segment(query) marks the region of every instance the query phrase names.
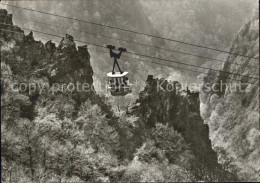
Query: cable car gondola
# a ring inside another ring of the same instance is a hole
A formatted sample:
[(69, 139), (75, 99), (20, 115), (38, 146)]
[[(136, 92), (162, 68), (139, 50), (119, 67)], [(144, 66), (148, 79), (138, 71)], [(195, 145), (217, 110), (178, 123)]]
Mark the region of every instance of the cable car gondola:
[[(112, 52), (114, 48), (115, 50), (115, 46), (109, 45), (106, 47), (109, 48), (110, 52), (110, 57), (113, 58), (114, 58), (113, 69), (111, 73), (110, 71), (107, 75), (108, 78), (107, 91), (110, 91), (111, 95), (114, 96), (123, 96), (129, 93), (131, 93), (131, 91), (128, 76), (127, 78), (128, 72), (125, 72), (120, 69), (117, 59), (120, 59), (122, 52), (126, 52), (126, 49), (124, 48), (119, 48), (119, 53)], [(116, 64), (119, 70), (119, 72), (115, 72), (114, 70), (115, 68), (115, 64)]]

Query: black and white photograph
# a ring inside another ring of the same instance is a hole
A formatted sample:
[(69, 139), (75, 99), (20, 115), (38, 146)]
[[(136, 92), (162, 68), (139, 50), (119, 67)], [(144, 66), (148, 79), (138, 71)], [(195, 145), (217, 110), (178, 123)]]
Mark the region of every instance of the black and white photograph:
[(259, 0), (0, 0), (0, 47), (1, 69), (1, 183), (75, 183), (98, 182), (260, 182), (260, 133), (259, 110)]

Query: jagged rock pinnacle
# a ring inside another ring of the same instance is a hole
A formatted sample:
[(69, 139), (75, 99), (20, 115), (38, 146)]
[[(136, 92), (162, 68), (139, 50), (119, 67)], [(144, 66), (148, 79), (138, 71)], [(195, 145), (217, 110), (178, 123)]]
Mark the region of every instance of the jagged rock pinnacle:
[(25, 41), (34, 41), (33, 32), (32, 31), (27, 35), (25, 37)]
[(55, 52), (56, 48), (55, 44), (51, 42), (53, 41), (49, 40), (45, 45), (45, 49), (49, 52), (51, 53)]
[(75, 44), (73, 36), (72, 36), (68, 34), (67, 35), (66, 33), (65, 38), (62, 39), (58, 47), (59, 49), (70, 48), (76, 49), (76, 44)]

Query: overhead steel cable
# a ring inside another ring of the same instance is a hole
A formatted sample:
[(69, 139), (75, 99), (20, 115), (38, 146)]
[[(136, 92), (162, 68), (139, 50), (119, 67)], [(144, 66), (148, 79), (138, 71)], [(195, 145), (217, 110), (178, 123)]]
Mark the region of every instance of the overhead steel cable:
[[(198, 66), (186, 63), (184, 63), (167, 59), (160, 58), (146, 55), (138, 53), (134, 53), (134, 52), (127, 51), (126, 53), (128, 53), (139, 56), (155, 59), (164, 61), (169, 62), (175, 63), (188, 66), (204, 69), (209, 69), (219, 72), (217, 71), (224, 73), (231, 74), (235, 75), (242, 76), (250, 78), (259, 80), (259, 78), (249, 76), (235, 73), (225, 71), (221, 71), (216, 69), (204, 67), (202, 66)], [(22, 27), (21, 28), (23, 29), (40, 33), (52, 36), (57, 37), (63, 38), (63, 36), (58, 35), (44, 32), (36, 30), (26, 28)], [(106, 48), (106, 46), (99, 45), (91, 43), (84, 41), (77, 40), (73, 39), (76, 41), (87, 44), (99, 47)], [(15, 27), (14, 25), (8, 24), (0, 23), (1, 24), (13, 27)], [(116, 48), (115, 50), (117, 50)]]
[[(125, 56), (120, 56), (123, 57), (131, 59), (134, 59), (142, 61), (147, 62), (154, 64), (156, 64), (162, 66), (170, 67), (179, 69), (186, 70), (188, 71), (197, 73), (202, 74), (208, 75), (216, 77), (216, 75), (214, 74), (198, 71), (193, 70), (185, 68), (179, 67), (176, 66), (163, 64), (156, 62), (151, 61), (138, 58), (129, 57), (124, 55)], [(244, 81), (237, 79), (233, 79), (228, 77), (227, 79), (227, 77), (223, 77), (223, 79), (232, 80), (241, 82), (254, 85), (258, 86), (258, 84)], [(109, 52), (105, 51), (103, 51), (95, 49), (87, 48), (90, 50), (101, 52), (109, 54)]]
[(161, 60), (166, 62), (170, 62), (179, 64), (183, 65), (190, 66), (202, 69), (209, 69), (215, 71), (223, 72), (224, 73), (235, 75), (242, 76), (250, 78), (259, 80), (259, 78), (248, 76), (240, 74), (230, 72), (217, 70), (218, 69), (209, 68), (201, 66), (198, 66), (190, 64), (180, 62), (167, 59), (154, 57), (152, 56), (145, 55), (137, 53), (127, 51), (127, 53), (128, 53), (140, 56), (151, 58)]
[[(234, 63), (223, 60), (207, 57), (193, 54), (185, 52), (183, 52), (166, 48), (162, 47), (155, 46), (147, 44), (137, 42), (129, 40), (125, 40), (120, 38), (117, 38), (101, 34), (94, 33), (92, 32), (82, 31), (77, 29), (71, 28), (70, 28), (63, 26), (55, 25), (39, 21), (23, 18), (15, 16), (12, 15), (12, 18), (17, 19), (24, 20), (41, 24), (56, 27), (63, 28), (67, 30), (70, 30), (80, 32), (84, 32), (82, 33), (98, 36), (105, 37), (111, 39), (113, 39), (126, 42), (133, 43), (139, 45), (145, 46), (162, 50), (178, 53), (180, 54), (192, 56), (200, 58), (212, 60), (220, 62), (227, 63), (235, 65), (240, 65), (238, 66), (246, 67), (254, 69), (258, 69), (258, 68), (254, 66), (250, 66), (237, 63)], [(0, 16), (8, 16), (10, 15), (1, 14), (0, 12)]]
[(61, 15), (56, 14), (42, 11), (34, 9), (18, 6), (9, 4), (5, 4), (0, 2), (3, 5), (9, 6), (17, 8), (35, 12), (44, 14), (58, 17), (76, 21), (90, 24), (108, 28), (114, 29), (118, 30), (132, 33), (146, 36), (164, 40), (178, 43), (196, 47), (201, 48), (202, 48), (214, 51), (230, 54), (238, 56), (245, 57), (258, 60), (260, 58), (250, 57), (252, 56), (243, 55), (236, 53), (218, 49), (205, 46), (191, 43), (186, 42), (178, 40), (167, 38), (162, 37), (145, 33), (137, 31), (117, 27), (99, 23), (93, 22), (86, 20), (79, 19)]
[[(176, 66), (171, 65), (167, 65), (152, 61), (142, 59), (138, 58), (129, 57), (124, 55), (123, 57), (122, 55), (122, 57), (138, 60), (151, 63), (163, 66), (171, 67), (175, 68), (189, 71), (202, 74), (209, 75), (216, 77), (216, 75), (214, 74), (198, 71), (193, 70), (186, 68), (184, 68)], [(241, 82), (249, 84), (257, 85), (258, 87), (258, 84), (257, 83), (253, 83), (249, 82), (236, 79), (234, 79), (227, 77), (223, 77), (223, 79), (232, 80)], [(24, 33), (19, 32), (15, 31), (12, 31), (4, 29), (0, 29), (1, 30), (8, 32), (11, 32), (20, 34), (24, 36), (25, 36)], [(110, 53), (107, 51), (103, 51), (95, 49), (89, 48), (87, 49), (90, 50), (106, 53)], [(46, 40), (50, 40), (49, 39), (42, 37), (37, 36), (38, 38)], [(59, 43), (58, 41), (54, 41), (54, 42)], [(77, 41), (75, 40), (75, 42), (79, 42)], [(221, 72), (220, 70), (219, 72)], [(259, 80), (258, 81), (259, 83)]]

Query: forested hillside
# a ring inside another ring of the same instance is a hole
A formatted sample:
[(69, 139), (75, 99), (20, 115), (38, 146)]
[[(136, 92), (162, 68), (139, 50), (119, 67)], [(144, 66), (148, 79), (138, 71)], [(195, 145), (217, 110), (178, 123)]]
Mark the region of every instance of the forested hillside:
[[(117, 155), (119, 138), (118, 133), (114, 127), (110, 125), (111, 121), (115, 121), (110, 110), (93, 90), (86, 92), (73, 91), (65, 86), (66, 90), (62, 90), (62, 85), (75, 84), (76, 82), (87, 83), (91, 86), (93, 73), (90, 63), (88, 50), (84, 47), (79, 47), (76, 50), (76, 45), (73, 41), (73, 37), (66, 35), (57, 48), (50, 40), (45, 44), (39, 41), (35, 41), (32, 32), (28, 35), (24, 36), (23, 32), (17, 27), (12, 28), (5, 26), (0, 27), (13, 31), (21, 32), (20, 34), (9, 32), (1, 32), (1, 120), (1, 138), (2, 182), (34, 182), (69, 181), (73, 182), (78, 181), (103, 181), (108, 179), (108, 175), (113, 175), (108, 171), (113, 171), (112, 167), (117, 167), (118, 161)], [(1, 19), (1, 22), (12, 24), (12, 18), (8, 19)], [(1, 13), (7, 14), (6, 10), (1, 9)]]
[[(246, 22), (236, 35), (231, 47), (231, 52), (239, 53), (258, 59), (248, 58), (241, 58), (240, 56), (230, 55), (222, 68), (223, 72), (215, 73), (217, 77), (204, 77), (204, 82), (213, 84), (218, 83), (218, 91), (205, 91), (203, 87), (200, 93), (201, 105), (201, 115), (205, 123), (209, 125), (210, 138), (212, 141), (213, 148), (218, 154), (219, 163), (232, 162), (233, 167), (238, 171), (239, 178), (242, 180), (258, 181), (260, 177), (260, 155), (259, 142), (260, 138), (259, 123), (259, 80), (251, 77), (258, 78), (259, 74), (259, 22), (258, 9), (251, 19)], [(225, 72), (239, 73), (245, 76), (233, 75)], [(237, 81), (225, 79), (228, 78), (242, 80), (241, 84)], [(244, 66), (236, 66), (230, 63), (238, 63)], [(228, 85), (225, 86), (221, 86), (220, 80)], [(246, 66), (254, 67), (253, 69)], [(248, 76), (252, 78), (244, 77)]]

